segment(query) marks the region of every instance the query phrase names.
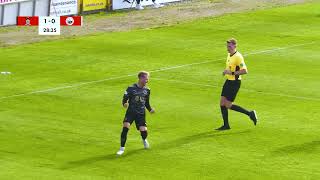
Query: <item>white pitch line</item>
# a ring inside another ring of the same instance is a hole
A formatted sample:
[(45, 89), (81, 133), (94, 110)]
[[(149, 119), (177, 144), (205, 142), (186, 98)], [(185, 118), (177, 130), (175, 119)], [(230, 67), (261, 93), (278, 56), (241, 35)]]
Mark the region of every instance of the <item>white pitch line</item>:
[(73, 88), (78, 87), (85, 85), (101, 82), (117, 79), (125, 78), (126, 77), (134, 76), (137, 74), (130, 74), (132, 75), (128, 75), (122, 76), (114, 77), (98, 80), (86, 82), (74, 84), (72, 85), (64, 86), (53, 88), (41, 90), (34, 91), (32, 92), (24, 93), (13, 95), (8, 96), (0, 97), (0, 100), (5, 99), (16, 97), (18, 97), (28, 95), (36, 94), (41, 93), (50, 92), (58, 90)]
[(257, 51), (252, 52), (244, 55), (244, 56), (249, 55), (261, 54), (265, 53), (272, 52), (280, 50), (291, 49), (289, 48), (299, 47), (307, 45), (315, 44), (315, 42), (308, 42), (310, 43), (297, 44), (289, 46), (274, 48), (265, 50)]
[[(52, 88), (24, 93), (6, 96), (0, 97), (0, 100), (29, 95), (43, 93), (66, 89), (78, 87), (90, 84), (108, 81), (113, 80), (120, 79), (133, 76), (136, 76), (136, 74), (129, 74), (124, 76), (112, 77), (103, 79), (92, 81), (77, 83), (70, 85)], [(191, 66), (216, 62), (223, 60), (225, 58), (220, 58), (222, 59), (213, 60), (209, 60), (195, 63), (191, 63), (187, 64), (173, 66), (160, 68), (160, 69), (150, 71), (148, 71), (152, 73), (155, 72), (159, 72), (164, 71), (181, 68)], [(307, 45), (313, 44), (316, 42), (311, 42), (309, 43), (297, 44), (289, 46), (273, 48), (259, 51), (255, 51), (247, 54), (244, 54), (244, 56), (267, 53), (267, 52), (271, 52), (288, 49), (296, 47), (299, 47)]]
[[(289, 46), (273, 48), (272, 49), (268, 49), (257, 51), (256, 51), (246, 54), (242, 55), (245, 57), (251, 55), (261, 54), (271, 52), (282, 50), (288, 49), (296, 47), (306, 46), (307, 45), (313, 44), (316, 42), (311, 42), (309, 43), (297, 44)], [(149, 71), (152, 72), (156, 72), (168, 70), (180, 68), (185, 67), (196, 65), (205, 64), (214, 62), (218, 62), (225, 59), (226, 58), (222, 58), (214, 60), (210, 60), (194, 63), (180, 65), (161, 68), (157, 70)]]
[[(241, 91), (244, 91), (256, 93), (260, 94), (267, 95), (279, 96), (292, 98), (306, 100), (316, 101), (320, 101), (320, 98), (314, 98), (302, 96), (291, 95), (279, 93), (262, 92), (254, 90), (253, 90), (242, 88), (241, 87)], [(175, 80), (170, 79), (154, 78), (153, 76), (152, 80), (157, 80), (169, 82), (176, 83), (188, 84), (197, 86), (208, 87), (218, 87), (218, 86), (206, 84), (196, 83), (187, 81)]]

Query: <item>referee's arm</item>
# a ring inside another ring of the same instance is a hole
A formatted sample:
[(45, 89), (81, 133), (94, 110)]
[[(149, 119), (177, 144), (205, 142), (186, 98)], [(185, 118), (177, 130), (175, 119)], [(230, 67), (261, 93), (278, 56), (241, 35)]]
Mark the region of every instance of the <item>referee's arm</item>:
[(234, 72), (233, 74), (236, 75), (243, 75), (248, 73), (248, 71), (245, 63), (243, 58), (241, 57), (242, 58), (238, 58), (238, 62), (237, 66), (241, 67), (240, 68), (240, 70)]
[(248, 73), (247, 69), (242, 69), (238, 71), (236, 71), (235, 70), (234, 75), (243, 75)]

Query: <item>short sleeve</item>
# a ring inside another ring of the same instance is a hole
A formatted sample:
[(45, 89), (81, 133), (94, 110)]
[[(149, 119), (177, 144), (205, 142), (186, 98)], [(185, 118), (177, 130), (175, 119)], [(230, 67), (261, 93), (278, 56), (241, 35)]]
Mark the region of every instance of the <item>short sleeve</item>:
[(239, 56), (237, 62), (237, 66), (241, 67), (240, 68), (240, 70), (245, 69), (247, 69), (247, 67), (244, 60), (243, 56)]

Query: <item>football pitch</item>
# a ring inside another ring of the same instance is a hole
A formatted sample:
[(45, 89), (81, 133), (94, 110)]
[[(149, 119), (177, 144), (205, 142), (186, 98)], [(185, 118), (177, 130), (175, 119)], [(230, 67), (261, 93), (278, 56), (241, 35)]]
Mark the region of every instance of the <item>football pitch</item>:
[[(172, 26), (149, 29), (142, 29), (125, 32), (104, 33), (61, 40), (0, 48), (0, 66), (2, 71), (12, 71), (10, 75), (0, 75), (0, 83), (0, 179), (75, 179), (79, 180), (122, 179), (319, 179), (320, 145), (320, 93), (319, 73), (320, 65), (320, 3), (305, 4), (202, 19)], [(144, 151), (139, 132), (132, 126), (129, 132), (125, 154), (119, 158), (115, 154), (119, 147), (120, 134), (125, 111), (121, 104), (122, 97), (126, 88), (137, 81), (136, 73), (141, 70), (150, 71), (151, 105), (157, 110), (154, 115), (147, 114), (150, 148)], [(256, 128), (247, 117), (229, 110), (230, 131), (220, 132), (214, 131), (222, 122), (219, 103), (221, 88), (225, 80), (221, 75), (227, 55), (225, 41), (234, 36), (239, 42), (238, 50), (244, 55), (249, 74), (244, 76), (236, 103), (246, 108), (256, 110), (260, 119)]]

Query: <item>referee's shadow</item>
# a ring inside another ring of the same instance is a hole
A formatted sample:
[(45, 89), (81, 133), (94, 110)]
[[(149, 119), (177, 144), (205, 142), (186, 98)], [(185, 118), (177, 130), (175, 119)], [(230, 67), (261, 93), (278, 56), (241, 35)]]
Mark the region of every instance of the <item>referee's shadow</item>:
[(312, 140), (314, 141), (306, 142), (301, 144), (297, 144), (289, 145), (278, 148), (273, 151), (272, 150), (272, 155), (275, 156), (287, 156), (288, 154), (305, 153), (311, 154), (316, 153), (318, 152), (318, 148), (320, 148), (320, 140)]
[[(230, 131), (226, 131), (222, 132), (218, 131), (210, 131), (183, 137), (175, 140), (162, 143), (153, 145), (151, 150), (153, 149), (160, 150), (164, 150), (178, 147), (182, 146), (191, 142), (198, 141), (202, 139), (207, 138), (223, 136), (229, 136), (248, 133), (251, 130), (245, 130), (241, 131), (235, 131), (237, 132)], [(103, 161), (107, 161), (121, 159), (130, 157), (132, 155), (139, 155), (143, 153), (146, 153), (150, 150), (146, 150), (142, 148), (139, 149), (129, 150), (127, 150), (122, 156), (118, 156), (114, 153), (116, 152), (109, 153), (111, 154), (95, 156), (79, 160), (74, 161), (70, 161), (63, 165), (63, 166), (59, 168), (63, 170), (67, 169), (71, 169)]]
[(161, 144), (156, 145), (154, 148), (163, 150), (170, 149), (174, 147), (179, 147), (188, 144), (192, 142), (198, 141), (206, 138), (210, 138), (224, 136), (229, 136), (241, 134), (245, 134), (250, 132), (250, 130), (248, 128), (247, 130), (237, 131), (210, 131), (192, 135), (191, 136), (187, 136), (168, 142)]

